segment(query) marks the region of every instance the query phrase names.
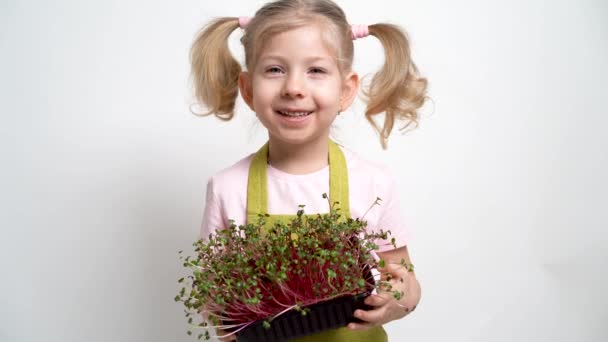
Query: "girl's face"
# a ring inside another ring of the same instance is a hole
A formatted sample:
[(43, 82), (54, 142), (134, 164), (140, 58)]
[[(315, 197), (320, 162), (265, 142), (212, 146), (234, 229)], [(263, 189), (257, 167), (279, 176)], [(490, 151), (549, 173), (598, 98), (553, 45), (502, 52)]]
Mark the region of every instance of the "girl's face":
[(333, 53), (325, 46), (320, 25), (309, 25), (278, 34), (268, 40), (261, 50), (253, 70), (241, 74), (239, 85), (243, 98), (269, 132), (270, 139), (290, 144), (302, 144), (326, 139), (329, 135), (330, 127), (338, 112), (346, 109), (352, 102), (357, 91), (359, 83), (358, 76), (352, 72), (347, 75), (341, 75)]

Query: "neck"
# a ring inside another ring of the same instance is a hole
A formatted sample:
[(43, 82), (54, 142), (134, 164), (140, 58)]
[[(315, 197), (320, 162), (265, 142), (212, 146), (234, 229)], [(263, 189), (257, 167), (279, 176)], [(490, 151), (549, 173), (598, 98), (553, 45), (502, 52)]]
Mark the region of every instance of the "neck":
[(294, 174), (306, 174), (320, 170), (328, 165), (329, 147), (329, 137), (324, 137), (305, 144), (291, 144), (279, 141), (270, 136), (269, 139), (269, 152), (268, 161), (273, 167), (287, 173)]

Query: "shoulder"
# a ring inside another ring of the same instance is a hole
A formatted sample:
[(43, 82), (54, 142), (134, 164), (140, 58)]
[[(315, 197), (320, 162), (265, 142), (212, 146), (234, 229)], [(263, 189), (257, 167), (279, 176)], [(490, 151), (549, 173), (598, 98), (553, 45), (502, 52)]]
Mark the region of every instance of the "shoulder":
[(348, 165), (349, 177), (354, 184), (367, 183), (372, 183), (375, 188), (386, 191), (395, 186), (396, 180), (395, 176), (391, 170), (383, 163), (364, 159), (357, 153), (344, 146), (340, 145)]
[(207, 186), (212, 188), (215, 194), (228, 194), (242, 191), (243, 185), (247, 184), (249, 169), (253, 154), (249, 154), (249, 155), (241, 159), (232, 165), (221, 170), (209, 178)]

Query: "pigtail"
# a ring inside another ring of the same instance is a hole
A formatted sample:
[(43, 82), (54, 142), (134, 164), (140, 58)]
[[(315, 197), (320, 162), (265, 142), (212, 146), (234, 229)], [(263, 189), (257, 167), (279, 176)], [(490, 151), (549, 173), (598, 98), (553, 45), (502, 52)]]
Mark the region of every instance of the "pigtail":
[[(399, 27), (389, 24), (377, 24), (369, 26), (369, 34), (378, 38), (385, 50), (385, 64), (373, 77), (368, 89), (363, 91), (363, 96), (367, 102), (367, 106), (365, 114), (366, 118), (379, 134), (383, 150), (387, 148), (387, 141), (396, 120), (402, 120), (407, 122), (400, 130), (404, 130), (413, 123), (418, 127), (418, 109), (423, 105), (426, 98), (427, 80), (419, 76), (417, 68), (411, 59), (409, 42), (407, 36)], [(380, 127), (372, 117), (383, 112), (386, 113), (383, 128)]]
[(238, 79), (241, 71), (241, 67), (229, 50), (228, 39), (231, 33), (239, 26), (237, 18), (219, 18), (211, 22), (199, 32), (190, 50), (191, 72), (194, 82), (194, 89), (196, 100), (207, 107), (208, 113), (192, 113), (204, 116), (215, 114), (219, 119), (227, 121), (233, 118), (235, 104), (238, 93)]

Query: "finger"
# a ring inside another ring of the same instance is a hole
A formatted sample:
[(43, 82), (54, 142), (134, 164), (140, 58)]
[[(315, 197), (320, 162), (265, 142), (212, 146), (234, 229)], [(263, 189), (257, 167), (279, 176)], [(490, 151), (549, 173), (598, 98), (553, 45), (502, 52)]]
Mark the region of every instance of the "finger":
[(415, 306), (411, 308), (406, 305), (401, 304), (397, 302), (395, 302), (395, 304), (400, 310), (404, 311), (406, 315), (412, 312), (416, 307), (417, 306)]
[(355, 311), (354, 316), (359, 319), (367, 323), (376, 324), (380, 322), (384, 317), (386, 310), (386, 306), (383, 306), (376, 309), (370, 310), (363, 310), (359, 309)]
[(349, 329), (354, 330), (366, 330), (371, 328), (375, 326), (369, 323), (349, 323), (348, 326)]
[(404, 265), (394, 263), (386, 263), (384, 267), (378, 267), (378, 271), (380, 271), (383, 275), (386, 274), (391, 274), (393, 277), (404, 278), (408, 272)]
[(380, 293), (376, 295), (371, 295), (367, 297), (364, 301), (365, 304), (375, 307), (378, 307), (386, 305), (390, 300), (391, 298), (386, 294), (384, 293)]
[(395, 293), (400, 292), (402, 296), (409, 292), (410, 287), (407, 279), (393, 279), (388, 280), (384, 280), (376, 286), (376, 294), (387, 297), (389, 299), (393, 297), (400, 300), (400, 297), (395, 297)]

